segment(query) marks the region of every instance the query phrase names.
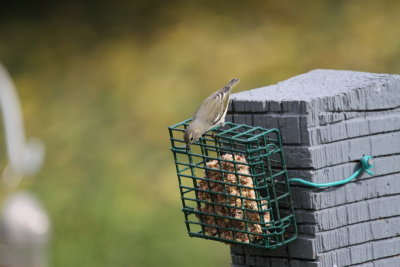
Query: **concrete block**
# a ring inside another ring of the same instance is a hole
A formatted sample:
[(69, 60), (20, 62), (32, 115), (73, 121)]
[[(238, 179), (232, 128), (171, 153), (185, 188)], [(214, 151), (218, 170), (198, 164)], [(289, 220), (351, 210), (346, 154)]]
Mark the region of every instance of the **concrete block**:
[(228, 113), (225, 117), (225, 121), (228, 122), (233, 122), (233, 115), (229, 114)]
[(306, 234), (313, 234), (317, 232), (318, 232), (318, 227), (317, 225), (309, 224), (299, 224), (301, 225), (297, 225), (298, 231), (299, 233)]
[(324, 232), (316, 233), (316, 246), (318, 253), (329, 251), (344, 247), (351, 246), (375, 240), (395, 237), (399, 236), (400, 228), (400, 216), (381, 220), (369, 221), (350, 225)]
[(345, 105), (344, 107), (345, 99), (344, 95), (336, 95), (330, 98), (332, 100), (333, 104), (333, 110), (338, 111), (346, 110), (345, 109)]
[(269, 129), (274, 128), (278, 128), (279, 130), (279, 116), (271, 115), (269, 116), (264, 116), (265, 120), (266, 129), (267, 128)]
[[(348, 231), (347, 236), (348, 234), (348, 245), (360, 244), (361, 243), (380, 238), (377, 234), (375, 239), (373, 235), (372, 236), (371, 229), (371, 223), (369, 222), (363, 222), (365, 223), (361, 223), (352, 225), (345, 227)], [(389, 236), (391, 236), (390, 234), (389, 232)]]
[(323, 213), (317, 213), (317, 224), (319, 228), (325, 230), (337, 228), (339, 226), (347, 225), (348, 221), (347, 219), (348, 215), (347, 213), (348, 211), (348, 207), (344, 206), (340, 206), (333, 209), (329, 209), (325, 214), (327, 216), (322, 216)]
[[(269, 127), (272, 125), (268, 125), (266, 121), (265, 116), (264, 114), (254, 114), (253, 116), (254, 126), (262, 127), (268, 129), (273, 128), (277, 128), (275, 127)], [(279, 123), (275, 124), (278, 125), (278, 124)], [(278, 119), (277, 120), (278, 122)]]
[(324, 233), (318, 233), (316, 236), (316, 247), (318, 252), (330, 251), (331, 250), (342, 247), (348, 246), (350, 242), (349, 241), (348, 228), (346, 227), (341, 227), (343, 228), (336, 229), (332, 231), (322, 232)]
[(370, 133), (374, 134), (375, 133), (386, 132), (395, 131), (399, 131), (400, 129), (400, 113), (396, 112), (394, 113), (384, 114), (380, 116), (378, 116), (368, 119), (369, 129)]
[[(248, 255), (264, 257), (271, 258), (288, 258), (289, 256), (288, 249), (288, 245), (286, 245), (276, 249), (272, 249), (252, 248), (244, 246), (243, 247), (244, 251), (244, 255)], [(307, 250), (310, 246), (307, 245), (310, 242), (307, 240), (299, 239), (300, 245), (301, 247), (301, 244), (306, 244), (306, 248)], [(231, 247), (231, 253), (233, 253), (236, 255), (234, 251), (233, 251)]]
[(281, 116), (279, 119), (279, 128), (281, 132), (283, 142), (287, 144), (300, 144), (301, 142), (301, 133), (300, 129), (299, 118), (295, 116)]
[[(236, 115), (239, 112), (245, 112), (244, 102), (245, 102), (244, 100), (240, 100), (240, 101), (234, 99), (234, 97), (235, 93), (234, 95), (231, 95), (231, 104), (232, 112), (233, 110)], [(229, 109), (229, 106), (228, 107)]]
[(229, 114), (234, 113), (234, 111), (233, 104), (234, 106), (233, 102), (234, 102), (232, 99), (230, 102), (229, 100), (228, 109), (227, 113)]
[[(363, 155), (371, 155), (376, 156), (383, 155), (387, 155), (388, 153), (383, 152), (382, 154), (378, 154), (374, 153), (371, 152), (371, 148), (370, 137), (360, 137), (362, 138), (353, 139), (349, 141), (345, 141), (343, 142), (348, 142), (349, 146), (349, 156), (347, 160), (343, 158), (342, 162), (349, 160), (355, 160), (359, 159), (363, 157)], [(378, 136), (380, 137), (378, 138), (381, 142), (385, 142), (385, 140), (382, 136)], [(326, 150), (327, 148), (327, 153), (329, 153), (329, 149), (327, 145)]]
[(392, 216), (399, 214), (400, 214), (400, 198), (399, 194), (394, 196), (384, 197), (367, 201), (368, 202), (369, 212), (371, 216), (371, 218), (375, 219), (387, 217)]
[(396, 154), (400, 153), (400, 132), (395, 132), (391, 133), (372, 136), (371, 139), (371, 154), (374, 155), (381, 155)]
[(373, 267), (396, 267), (400, 266), (400, 259), (399, 255), (396, 255), (396, 256), (388, 258), (377, 260), (373, 262)]
[(309, 112), (307, 118), (309, 127), (314, 127), (319, 125), (320, 124), (319, 119), (319, 113), (322, 111), (323, 101), (327, 99), (321, 98), (317, 98), (315, 99), (311, 99), (309, 103)]
[(344, 114), (345, 120), (349, 120), (353, 118), (362, 117), (366, 117), (366, 115), (367, 115), (365, 111), (359, 111), (355, 112), (349, 111), (344, 111), (343, 114)]
[[(255, 258), (256, 262), (254, 266), (257, 267), (268, 267), (272, 266), (271, 262), (269, 258), (264, 256), (256, 256)], [(286, 265), (282, 262), (282, 266), (288, 266), (287, 265), (288, 260), (284, 259), (281, 260), (284, 261), (286, 261)]]
[(231, 254), (231, 260), (233, 264), (245, 264), (245, 256), (243, 255), (239, 255)]
[(317, 145), (322, 143), (321, 142), (320, 137), (318, 132), (318, 128), (313, 128), (307, 129), (307, 125), (305, 124), (300, 120), (300, 127), (302, 134), (301, 139), (302, 145), (311, 146)]
[(395, 217), (373, 221), (370, 222), (370, 232), (373, 240), (374, 239), (380, 239), (387, 238), (400, 235), (400, 217), (398, 216), (396, 217)]
[[(347, 138), (351, 138), (369, 135), (370, 133), (369, 125), (369, 121), (365, 119), (356, 119), (354, 120), (346, 121), (346, 123), (342, 124), (345, 126), (347, 133)], [(339, 140), (341, 139), (337, 139), (335, 140)]]
[(266, 250), (265, 249), (261, 249), (261, 250), (257, 248), (251, 247), (243, 246), (244, 254), (247, 255), (262, 255), (262, 250)]
[[(375, 214), (370, 214), (370, 206), (375, 207), (378, 200), (377, 199), (374, 199), (359, 203), (356, 203), (358, 202), (352, 204), (346, 205), (344, 206), (346, 207), (347, 223), (349, 224), (366, 221), (370, 219), (381, 218), (379, 217), (375, 217)], [(389, 200), (385, 199), (387, 203), (388, 202), (393, 199), (390, 198)]]
[(280, 129), (282, 137), (283, 143), (290, 144), (301, 144), (301, 133), (299, 121), (299, 117), (295, 116), (287, 116), (259, 114), (254, 114), (254, 126), (258, 126), (269, 129), (274, 128)]
[[(303, 168), (312, 167), (312, 161), (311, 154), (312, 156), (310, 149), (309, 149), (305, 147), (283, 146), (283, 152), (285, 156), (285, 158), (286, 164), (288, 168)], [(319, 150), (320, 154), (325, 155), (323, 153), (324, 151)], [(316, 156), (316, 153), (313, 154)]]
[(362, 211), (356, 213), (356, 206), (350, 206), (354, 209), (348, 212), (353, 212), (352, 215), (348, 217), (348, 223), (354, 223), (359, 222), (365, 220), (369, 216), (370, 219), (379, 219), (392, 216), (395, 216), (400, 213), (400, 198), (399, 194), (394, 196), (382, 197), (383, 198), (373, 199), (366, 201), (368, 205), (368, 214), (365, 210), (364, 205)]
[(330, 166), (334, 165), (338, 162), (340, 162), (344, 161), (344, 157), (348, 157), (348, 153), (347, 155), (343, 153), (342, 152), (343, 143), (333, 143), (328, 147), (330, 148), (329, 150), (325, 150), (326, 155), (325, 156), (326, 160), (325, 165)]
[[(348, 204), (377, 197), (398, 194), (400, 191), (400, 174), (390, 174), (392, 175), (370, 177), (370, 179), (360, 179), (340, 187), (327, 188), (322, 190), (320, 189), (292, 187), (292, 196), (295, 209), (306, 209), (319, 210), (339, 205)], [(346, 178), (347, 175), (341, 176)]]
[[(348, 105), (344, 107), (344, 111), (345, 110), (349, 108), (352, 108), (356, 110), (365, 110), (367, 109), (367, 105), (368, 99), (365, 91), (369, 89), (367, 89), (363, 86), (347, 92), (346, 93), (345, 97)], [(371, 85), (366, 85), (369, 86)]]
[(373, 116), (378, 116), (386, 114), (392, 114), (399, 113), (400, 111), (400, 106), (395, 107), (390, 109), (385, 109), (369, 110), (365, 111), (368, 115)]
[(318, 128), (318, 132), (320, 143), (328, 143), (333, 142), (339, 140), (347, 139), (348, 137), (347, 128), (347, 124), (345, 123), (336, 123), (338, 124), (333, 124), (327, 125), (324, 127), (320, 127)]
[[(300, 165), (300, 161), (305, 166), (311, 164), (308, 158), (310, 154), (313, 154), (314, 163), (317, 161), (317, 154), (314, 149), (310, 149), (302, 148), (301, 151), (295, 147), (284, 147), (284, 153), (287, 163), (288, 168), (299, 168), (294, 170), (289, 170), (288, 174), (290, 178), (298, 177), (310, 181), (317, 183), (324, 183), (338, 181), (348, 177), (360, 168), (360, 160), (363, 155), (359, 155), (359, 158), (353, 155), (355, 158), (351, 158), (352, 163), (340, 163), (315, 170), (310, 169), (308, 170), (301, 170), (299, 166), (295, 167), (292, 165), (296, 165), (295, 160), (300, 157), (300, 152), (302, 152), (301, 156), (301, 160), (297, 160), (297, 165)], [(394, 153), (392, 154), (379, 156), (379, 155), (374, 156), (374, 166), (371, 170), (374, 172), (374, 177), (386, 174), (399, 172), (400, 166), (398, 163), (400, 159), (400, 153)], [(341, 150), (336, 144), (329, 147), (330, 152), (339, 151), (344, 152), (346, 143), (343, 143)], [(372, 178), (372, 176), (367, 173), (363, 173), (358, 177), (356, 181)], [(337, 152), (330, 158), (330, 162), (337, 161), (338, 156), (338, 152)], [(321, 154), (320, 162), (323, 161), (326, 155)], [(301, 186), (301, 184), (293, 183), (292, 186)], [(322, 153), (321, 149), (317, 148), (318, 152)], [(343, 154), (341, 157), (343, 160)]]
[(230, 249), (231, 253), (236, 254), (244, 254), (245, 252), (245, 250), (243, 250), (247, 247), (243, 246), (237, 245), (234, 245), (230, 246)]
[[(325, 147), (319, 146), (314, 146), (316, 147), (305, 148), (301, 148), (307, 153), (304, 153), (305, 156), (308, 156), (309, 153), (310, 155), (311, 162), (307, 165), (302, 167), (317, 169), (327, 165), (327, 161)], [(305, 158), (306, 159), (305, 157), (303, 160), (303, 162)]]
[(319, 136), (318, 142), (311, 144), (314, 145), (342, 140), (346, 138), (351, 138), (370, 135), (371, 134), (382, 133), (400, 130), (400, 114), (397, 110), (390, 113), (387, 111), (381, 111), (379, 112), (352, 112), (330, 113), (319, 114), (319, 120), (320, 124), (312, 128), (311, 125), (307, 124), (308, 131), (317, 131)]
[[(326, 258), (338, 266), (347, 266), (351, 264), (351, 258), (350, 249), (346, 248), (344, 249), (340, 249), (333, 251), (327, 255), (330, 255), (327, 257)], [(322, 257), (321, 262), (324, 262), (324, 258), (326, 257)], [(334, 266), (332, 265), (324, 265), (327, 266)], [(320, 254), (323, 255), (325, 254)]]
[(281, 112), (282, 110), (281, 101), (271, 100), (269, 102), (269, 111), (272, 112)]
[(318, 213), (316, 212), (304, 210), (296, 209), (295, 212), (296, 219), (297, 223), (303, 223), (312, 224), (316, 224), (318, 220), (317, 215), (318, 217)]
[(284, 257), (288, 257), (289, 256), (289, 252), (288, 251), (287, 246), (281, 246), (281, 247), (274, 249), (267, 250), (265, 249), (260, 250), (262, 251), (257, 251), (257, 256), (259, 252), (259, 255), (264, 256)]
[(400, 159), (400, 154), (395, 154), (390, 156), (384, 157), (378, 157), (374, 158), (374, 166), (373, 170), (375, 175), (380, 175), (388, 173), (395, 173), (400, 172), (400, 167), (398, 163)]
[(301, 114), (310, 114), (310, 102), (306, 100), (301, 100), (299, 101), (300, 103)]
[[(326, 167), (351, 161), (355, 161), (361, 159), (363, 155), (373, 155), (374, 157), (395, 154), (400, 154), (400, 132), (396, 132), (394, 133), (390, 133), (378, 135), (370, 137), (369, 136), (322, 145), (310, 147), (284, 146), (284, 153), (287, 160), (287, 166), (290, 168), (309, 168), (320, 169)], [(348, 156), (341, 150), (348, 151)], [(302, 156), (299, 158), (301, 152)]]
[(342, 249), (326, 252), (319, 255), (318, 261), (321, 265), (322, 266), (346, 266), (350, 265), (351, 262), (350, 257), (350, 253), (349, 249), (345, 248), (347, 249)]
[[(289, 266), (289, 261), (290, 260), (286, 259), (273, 258), (272, 260), (271, 258), (270, 265), (272, 267), (287, 267), (292, 265), (290, 264)], [(259, 265), (262, 266), (266, 266), (264, 265)]]
[(374, 267), (374, 263), (372, 262), (368, 262), (370, 263), (365, 263), (357, 265), (359, 267)]
[(319, 125), (323, 126), (325, 125), (332, 124), (345, 120), (345, 113), (331, 113), (323, 112), (318, 115), (318, 117)]
[(247, 254), (245, 257), (245, 261), (247, 265), (255, 265), (256, 261), (256, 256)]
[(300, 101), (293, 100), (289, 101), (282, 100), (281, 102), (282, 104), (282, 109), (283, 113), (301, 114), (302, 112), (301, 104)]
[[(324, 183), (329, 181), (340, 180), (346, 177), (351, 175), (358, 167), (357, 163), (348, 163), (340, 165), (331, 166), (317, 170), (292, 169), (288, 170), (288, 176), (291, 178), (298, 177), (303, 179), (309, 181), (320, 183)], [(297, 188), (297, 186), (303, 186), (299, 183), (293, 183), (292, 186)], [(309, 189), (311, 187), (305, 187)], [(318, 189), (313, 188), (316, 190)]]
[(350, 256), (351, 260), (351, 264), (357, 264), (362, 263), (366, 261), (365, 259), (369, 257), (373, 254), (373, 245), (369, 244), (371, 243), (366, 243), (364, 244), (358, 245), (349, 247)]
[(392, 238), (379, 241), (371, 242), (373, 255), (373, 259), (377, 259), (391, 256), (398, 255), (400, 250), (400, 237), (395, 237), (397, 238)]
[[(246, 122), (250, 125), (260, 126), (266, 128), (277, 128), (281, 130), (284, 144), (290, 144), (315, 145), (335, 142), (349, 138), (367, 136), (373, 133), (382, 133), (399, 130), (400, 126), (400, 113), (396, 113), (397, 117), (392, 114), (386, 114), (375, 117), (361, 117), (348, 121), (322, 126), (314, 127), (310, 127), (309, 118), (303, 115), (289, 114), (262, 114), (252, 112), (255, 120), (238, 118), (238, 122), (242, 123)], [(388, 124), (384, 121), (390, 118), (392, 123)], [(378, 127), (382, 124), (388, 125), (384, 127)], [(241, 116), (248, 116), (244, 114), (237, 114)], [(228, 122), (230, 117), (228, 115), (227, 120)], [(372, 126), (373, 130), (370, 129)], [(373, 123), (370, 122), (371, 119)]]
[[(317, 261), (308, 261), (294, 260), (290, 260), (290, 267), (322, 267), (322, 265)], [(333, 266), (332, 264), (331, 266)]]
[(264, 100), (260, 100), (253, 96), (250, 96), (246, 99), (237, 100), (233, 98), (231, 102), (231, 107), (228, 107), (228, 112), (231, 113), (253, 113), (251, 114), (267, 112), (269, 108), (268, 107), (268, 103)]
[(258, 255), (268, 257), (288, 257), (289, 255), (287, 248), (287, 246), (283, 246), (275, 249), (260, 249), (255, 252), (255, 255)]
[(317, 211), (303, 210), (296, 209), (295, 211), (297, 223), (302, 224), (312, 224), (317, 225), (319, 231), (326, 231), (352, 224), (385, 218), (400, 215), (400, 195), (393, 195), (395, 196), (390, 196), (372, 199), (361, 202), (358, 202)]
[(231, 253), (235, 254), (236, 255), (249, 255), (265, 257), (288, 257), (288, 253), (287, 248), (286, 246), (282, 246), (278, 248), (274, 249), (266, 249), (243, 246), (235, 245), (237, 246), (231, 246)]
[(299, 235), (298, 239), (288, 244), (289, 253), (290, 257), (300, 258), (305, 259), (316, 259), (317, 255), (317, 253), (315, 243), (315, 239), (311, 237), (307, 236), (303, 236)]
[(318, 259), (322, 266), (332, 266), (336, 263), (337, 266), (345, 266), (357, 264), (362, 264), (367, 263), (373, 260), (378, 262), (383, 261), (383, 257), (389, 257), (394, 258), (394, 256), (398, 256), (400, 243), (400, 236), (395, 238), (372, 241), (370, 242), (338, 249), (318, 254)]
[(250, 100), (251, 111), (252, 113), (256, 113), (265, 112), (269, 110), (268, 103), (265, 101), (252, 100), (251, 102)]
[(395, 107), (398, 103), (400, 97), (398, 93), (399, 81), (399, 76), (386, 74), (385, 75), (350, 71), (326, 70), (315, 70), (310, 72), (293, 77), (285, 81), (279, 82), (278, 84), (233, 94), (231, 98), (237, 101), (256, 99), (260, 101), (268, 101), (272, 103), (279, 103), (279, 110), (275, 107), (271, 107), (269, 111), (278, 111), (282, 110), (280, 103), (283, 101), (304, 101), (309, 102), (318, 98), (323, 99), (321, 108), (330, 111), (355, 110), (372, 110)]
[(234, 114), (233, 117), (233, 119), (234, 123), (238, 124), (242, 124), (253, 125), (253, 115), (238, 114)]
[(318, 189), (310, 188), (297, 184), (292, 184), (293, 198), (298, 228), (301, 233), (296, 241), (276, 250), (259, 249), (248, 247), (239, 248), (232, 247), (232, 263), (241, 266), (338, 266), (361, 265), (365, 267), (391, 265), (396, 266), (400, 248), (400, 75), (394, 75), (328, 70), (316, 70), (292, 78), (274, 85), (234, 94), (229, 109), (233, 115), (227, 118), (235, 122), (280, 129), (283, 137), (285, 156), (290, 178), (299, 177), (318, 183), (338, 181), (350, 176), (360, 167), (358, 160), (366, 153), (374, 156), (374, 176), (363, 174), (352, 182), (340, 187)]
[(392, 76), (388, 77), (386, 76), (384, 81), (375, 83), (375, 87), (374, 85), (369, 86), (365, 92), (368, 96), (368, 100), (366, 108), (369, 110), (382, 109), (388, 109), (398, 107), (398, 103), (400, 102), (400, 96), (399, 92), (400, 88), (400, 85), (398, 81), (398, 77)]

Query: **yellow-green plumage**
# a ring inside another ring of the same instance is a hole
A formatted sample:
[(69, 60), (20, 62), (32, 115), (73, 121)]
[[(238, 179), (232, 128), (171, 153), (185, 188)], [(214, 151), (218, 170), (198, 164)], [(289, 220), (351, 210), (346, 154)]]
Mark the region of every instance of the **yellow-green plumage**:
[(205, 99), (196, 111), (193, 117), (192, 123), (188, 127), (185, 132), (184, 138), (187, 145), (189, 145), (194, 142), (198, 140), (203, 134), (212, 128), (218, 125), (223, 124), (225, 120), (225, 116), (228, 108), (230, 97), (230, 93), (232, 88), (239, 82), (239, 78), (235, 78), (230, 81), (225, 87), (217, 91)]

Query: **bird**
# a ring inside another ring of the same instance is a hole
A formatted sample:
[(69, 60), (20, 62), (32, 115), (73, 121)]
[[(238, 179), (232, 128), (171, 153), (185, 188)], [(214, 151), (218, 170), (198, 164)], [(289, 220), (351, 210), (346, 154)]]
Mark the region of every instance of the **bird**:
[(193, 142), (199, 140), (202, 135), (211, 129), (217, 126), (221, 126), (224, 124), (227, 111), (230, 99), (230, 93), (233, 87), (238, 84), (240, 80), (236, 78), (231, 79), (227, 85), (206, 98), (194, 113), (192, 121), (185, 131), (184, 136), (184, 140), (186, 144), (186, 149), (188, 150)]

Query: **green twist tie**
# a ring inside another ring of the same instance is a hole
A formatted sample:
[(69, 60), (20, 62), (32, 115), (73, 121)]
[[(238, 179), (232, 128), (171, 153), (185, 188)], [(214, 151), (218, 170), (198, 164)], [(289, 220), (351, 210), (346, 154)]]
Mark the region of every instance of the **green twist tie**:
[(314, 183), (310, 182), (303, 179), (297, 178), (295, 178), (289, 179), (289, 182), (296, 182), (304, 184), (309, 186), (316, 187), (325, 187), (336, 186), (348, 183), (359, 175), (364, 171), (371, 175), (375, 175), (374, 174), (370, 169), (374, 167), (373, 164), (373, 157), (369, 155), (364, 155), (361, 159), (361, 168), (360, 168), (356, 171), (349, 177), (345, 179), (339, 181), (327, 183), (320, 183), (322, 184)]

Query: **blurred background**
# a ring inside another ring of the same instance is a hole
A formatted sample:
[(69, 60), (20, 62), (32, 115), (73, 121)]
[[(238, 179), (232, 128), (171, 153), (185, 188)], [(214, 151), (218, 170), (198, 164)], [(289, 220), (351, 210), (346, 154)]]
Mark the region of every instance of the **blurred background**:
[[(228, 246), (221, 243), (191, 238), (186, 233), (174, 166), (169, 147), (168, 126), (190, 117), (203, 98), (225, 85), (231, 77), (239, 77), (241, 82), (235, 90), (240, 91), (263, 86), (318, 68), (344, 69), (386, 73), (400, 73), (400, 2), (363, 0), (291, 1), (213, 1), (163, 0), (69, 1), (62, 3), (47, 0), (39, 2), (29, 1), (9, 1), (0, 8), (0, 60), (9, 71), (17, 87), (22, 104), (27, 135), (41, 138), (46, 143), (47, 153), (44, 167), (34, 178), (25, 180), (21, 186), (36, 194), (49, 213), (53, 224), (53, 233), (49, 255), (52, 266), (228, 266), (230, 261)], [(6, 165), (4, 131), (0, 131), (1, 167)], [(4, 198), (5, 192), (0, 191), (0, 203)]]

